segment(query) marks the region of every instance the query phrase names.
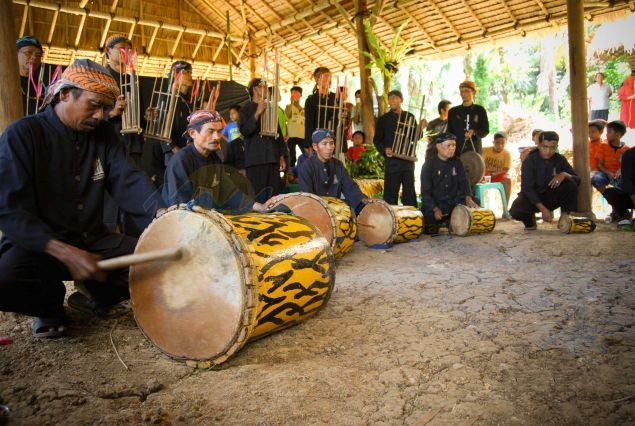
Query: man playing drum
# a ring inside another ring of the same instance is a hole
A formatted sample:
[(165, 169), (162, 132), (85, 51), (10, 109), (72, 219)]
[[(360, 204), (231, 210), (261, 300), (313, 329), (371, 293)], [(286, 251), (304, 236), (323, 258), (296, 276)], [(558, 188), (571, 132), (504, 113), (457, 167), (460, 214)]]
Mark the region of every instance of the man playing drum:
[(171, 205), (188, 202), (193, 199), (195, 204), (202, 205), (209, 209), (228, 210), (235, 212), (245, 212), (250, 210), (263, 211), (265, 206), (254, 201), (253, 189), (247, 179), (235, 168), (223, 164), (224, 159), (221, 149), (223, 122), (217, 111), (199, 110), (188, 116), (188, 126), (185, 132), (190, 142), (185, 147), (175, 154), (168, 164), (165, 175), (165, 185), (163, 189), (163, 195), (167, 205)]
[(379, 153), (385, 156), (384, 199), (387, 203), (393, 205), (399, 205), (399, 190), (402, 189), (402, 204), (417, 207), (414, 179), (414, 172), (415, 164), (414, 160), (403, 159), (393, 155), (397, 153), (397, 145), (409, 146), (412, 142), (416, 143), (418, 137), (417, 132), (418, 127), (414, 115), (402, 109), (403, 95), (399, 90), (392, 90), (388, 94), (389, 111), (377, 119), (375, 134), (373, 142)]
[(133, 253), (137, 239), (124, 235), (108, 233), (102, 219), (104, 192), (108, 190), (117, 204), (135, 217), (142, 230), (146, 226), (163, 203), (147, 176), (127, 161), (125, 149), (110, 123), (102, 120), (119, 95), (117, 84), (104, 67), (86, 59), (80, 59), (70, 65), (55, 84), (50, 86), (44, 101), (45, 110), (39, 114), (21, 119), (9, 126), (0, 138), (0, 179), (3, 183), (0, 192), (0, 228), (4, 234), (0, 249), (0, 310), (19, 313), (36, 317), (32, 329), (34, 337), (55, 337), (65, 334), (67, 326), (63, 304), (65, 292), (64, 280), (82, 280), (89, 297), (79, 292), (71, 295), (68, 302), (71, 307), (97, 315), (107, 315), (116, 304), (128, 298), (128, 269), (120, 269), (107, 274), (98, 268), (97, 259)]
[(357, 215), (364, 206), (365, 197), (357, 184), (349, 175), (343, 163), (337, 159), (333, 157), (335, 146), (335, 136), (329, 129), (319, 128), (312, 133), (312, 142), (314, 153), (312, 157), (305, 161), (298, 167), (299, 183), (300, 191), (312, 193), (321, 196), (329, 196), (341, 199), (343, 193), (346, 202)]
[(472, 199), (470, 187), (465, 170), (460, 160), (455, 156), (456, 146), (455, 136), (450, 133), (441, 133), (435, 139), (437, 155), (424, 163), (421, 172), (421, 183), (422, 211), (424, 219), (424, 234), (437, 234), (441, 224), (448, 222), (451, 212), (457, 204), (464, 204), (472, 208), (478, 208), (478, 204)]
[(562, 212), (568, 213), (577, 211), (577, 193), (580, 179), (564, 156), (555, 152), (558, 146), (559, 136), (556, 132), (546, 131), (541, 134), (538, 150), (530, 153), (522, 163), (521, 176), (522, 174), (521, 190), (510, 209), (510, 213), (513, 218), (523, 222), (526, 230), (537, 230), (536, 224), (535, 213), (540, 211), (544, 222), (551, 222), (553, 217), (551, 211), (560, 207)]

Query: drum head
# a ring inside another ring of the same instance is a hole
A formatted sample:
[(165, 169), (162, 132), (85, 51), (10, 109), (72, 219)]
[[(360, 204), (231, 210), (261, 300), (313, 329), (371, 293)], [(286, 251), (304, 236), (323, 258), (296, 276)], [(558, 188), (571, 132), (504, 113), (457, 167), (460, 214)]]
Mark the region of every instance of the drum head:
[(369, 200), (360, 213), (357, 219), (358, 225), (358, 231), (359, 237), (366, 245), (371, 246), (382, 244), (391, 244), (396, 232), (396, 218), (391, 206), (382, 200)]
[(331, 246), (332, 246), (337, 235), (337, 222), (326, 202), (320, 197), (314, 194), (302, 192), (279, 195), (279, 200), (277, 205), (282, 204), (288, 207), (294, 215), (305, 219), (319, 230)]
[(451, 214), (450, 222), (452, 233), (460, 236), (464, 236), (468, 233), (470, 226), (471, 222), (471, 218), (470, 211), (468, 207), (463, 205), (456, 205)]
[(473, 186), (480, 182), (483, 177), (485, 170), (485, 165), (484, 161), (482, 157), (479, 153), (472, 151), (467, 151), (459, 156), (467, 175), (469, 183)]
[(175, 210), (167, 213), (154, 221), (143, 233), (138, 242), (135, 253), (180, 246), (185, 252), (180, 261), (163, 261), (131, 266), (130, 271), (130, 291), (135, 319), (144, 334), (164, 352), (175, 358), (199, 360), (213, 360), (221, 356), (231, 355), (246, 342), (244, 327), (252, 322), (244, 307), (256, 306), (258, 299), (257, 292), (246, 285), (251, 279), (247, 261), (242, 254), (246, 251), (237, 238), (232, 238), (231, 225), (222, 215), (215, 212), (197, 213), (185, 210)]

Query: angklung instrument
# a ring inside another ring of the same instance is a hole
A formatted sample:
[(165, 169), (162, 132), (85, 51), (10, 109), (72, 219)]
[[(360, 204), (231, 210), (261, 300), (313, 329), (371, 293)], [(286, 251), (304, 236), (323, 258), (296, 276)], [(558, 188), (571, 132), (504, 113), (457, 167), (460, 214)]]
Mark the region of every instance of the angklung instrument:
[(167, 86), (164, 85), (165, 81), (163, 76), (155, 78), (152, 95), (149, 107), (146, 114), (146, 127), (145, 136), (149, 138), (156, 139), (167, 143), (171, 143), (171, 136), (177, 102), (180, 94), (182, 70), (178, 70), (176, 66), (171, 70), (167, 82)]
[(413, 114), (403, 111), (398, 115), (397, 124), (394, 135), (392, 147), (392, 156), (401, 159), (413, 162), (417, 162), (417, 147), (419, 142), (423, 136), (423, 129), (421, 125), (423, 111), (426, 97), (423, 93), (419, 111), (421, 116), (417, 122)]
[[(318, 98), (316, 108), (316, 128), (326, 128), (335, 134), (335, 156), (338, 158), (346, 145), (346, 129), (348, 128), (349, 120), (348, 110), (346, 109), (347, 79), (344, 79), (344, 85), (339, 85), (339, 78), (326, 81), (323, 72), (318, 79), (317, 88), (317, 94)], [(330, 86), (333, 81), (336, 85), (336, 89), (335, 93), (330, 91)]]
[(278, 138), (279, 134), (278, 132), (279, 126), (278, 114), (279, 86), (280, 73), (279, 70), (279, 54), (276, 49), (275, 54), (274, 68), (273, 72), (269, 69), (266, 51), (264, 54), (264, 64), (263, 77), (260, 83), (261, 91), (261, 95), (266, 103), (266, 108), (260, 117), (261, 123), (261, 128), (260, 135)]
[(139, 81), (136, 71), (137, 57), (137, 51), (132, 52), (132, 49), (120, 49), (121, 66), (120, 71), (120, 91), (126, 102), (126, 107), (121, 115), (122, 121), (121, 134), (129, 134), (133, 133), (140, 134), (142, 131), (141, 123)]

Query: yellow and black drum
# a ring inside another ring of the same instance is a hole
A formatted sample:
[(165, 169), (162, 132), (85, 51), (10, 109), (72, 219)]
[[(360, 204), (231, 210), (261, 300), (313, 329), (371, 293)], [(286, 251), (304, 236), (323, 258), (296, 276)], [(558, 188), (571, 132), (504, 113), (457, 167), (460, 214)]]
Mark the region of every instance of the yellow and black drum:
[(491, 232), (495, 227), (495, 214), (490, 210), (482, 208), (472, 208), (459, 204), (456, 205), (451, 214), (450, 221), (450, 226), (452, 233), (461, 236)]
[(413, 240), (417, 238), (421, 235), (423, 226), (423, 217), (421, 212), (415, 208), (410, 206), (398, 206), (390, 205), (384, 201), (379, 199), (369, 199), (360, 213), (358, 217), (359, 234), (360, 238), (367, 246), (375, 248), (382, 248), (390, 246), (393, 243), (399, 243)]
[(596, 229), (596, 223), (590, 215), (578, 213), (572, 214), (562, 213), (558, 222), (558, 227), (560, 231), (567, 234), (572, 233), (589, 233)]
[(366, 197), (371, 198), (375, 197), (377, 195), (382, 193), (384, 189), (384, 183), (383, 179), (354, 179), (361, 191)]
[(184, 252), (182, 259), (174, 262), (160, 261), (130, 267), (130, 290), (134, 316), (143, 333), (161, 350), (174, 358), (210, 361), (217, 364), (225, 361), (249, 340), (286, 328), (314, 315), (328, 300), (334, 287), (335, 269), (332, 251), (326, 239), (304, 219), (283, 213), (253, 213), (227, 217), (214, 211), (192, 211), (180, 209), (170, 211), (157, 219), (142, 233), (134, 254), (180, 246)]
[(321, 197), (314, 194), (303, 192), (282, 194), (277, 197), (274, 206), (282, 204), (289, 208), (294, 215), (304, 218), (319, 229), (332, 247), (335, 259), (340, 258), (351, 249), (357, 236), (357, 220), (349, 206), (342, 200), (332, 197)]

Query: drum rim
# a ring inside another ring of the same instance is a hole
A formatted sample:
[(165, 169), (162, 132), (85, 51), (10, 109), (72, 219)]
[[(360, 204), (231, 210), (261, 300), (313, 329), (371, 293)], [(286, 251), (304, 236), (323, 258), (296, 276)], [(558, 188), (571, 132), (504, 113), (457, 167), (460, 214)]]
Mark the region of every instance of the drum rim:
[[(240, 279), (240, 289), (243, 294), (243, 305), (242, 314), (238, 315), (231, 337), (224, 345), (222, 349), (213, 354), (197, 357), (173, 353), (162, 345), (158, 344), (148, 333), (142, 322), (140, 322), (135, 306), (133, 294), (133, 280), (134, 266), (130, 267), (129, 276), (129, 289), (134, 319), (144, 336), (154, 344), (162, 352), (175, 359), (205, 361), (210, 361), (216, 363), (221, 363), (230, 357), (247, 343), (255, 325), (254, 320), (257, 314), (258, 294), (257, 284), (252, 282), (255, 276), (255, 270), (245, 255), (248, 250), (241, 238), (236, 238), (234, 228), (230, 221), (222, 214), (213, 210), (209, 210), (198, 207), (190, 210), (183, 204), (163, 214), (161, 217), (177, 215), (186, 212), (194, 214), (201, 214), (209, 220), (213, 220), (226, 235), (228, 244), (236, 255), (236, 265)], [(143, 231), (137, 243), (138, 248), (144, 235), (150, 232), (152, 227), (157, 227), (158, 217)]]
[[(397, 217), (392, 207), (385, 200), (377, 199), (368, 199), (366, 203), (367, 205), (371, 204), (375, 204), (384, 207), (389, 213), (392, 219), (392, 231), (389, 238), (386, 242), (380, 243), (369, 244), (364, 238), (363, 233), (358, 226), (358, 230), (359, 238), (368, 246), (372, 246), (380, 244), (384, 244), (389, 245), (393, 243), (396, 234), (398, 229)], [(360, 211), (359, 218), (361, 219), (364, 212), (365, 207)]]
[[(335, 249), (338, 225), (337, 227), (337, 220), (325, 201), (319, 196), (315, 194), (307, 192), (295, 192), (293, 193), (280, 194), (276, 202), (275, 206), (282, 205), (284, 200), (288, 198), (301, 196), (302, 197), (307, 197), (316, 200), (324, 209), (327, 213), (331, 226), (332, 238), (328, 238), (317, 225), (305, 218), (310, 225), (314, 227), (318, 232), (321, 235), (327, 240), (332, 250)], [(301, 217), (301, 216), (295, 214), (295, 212), (289, 207), (294, 215)]]

